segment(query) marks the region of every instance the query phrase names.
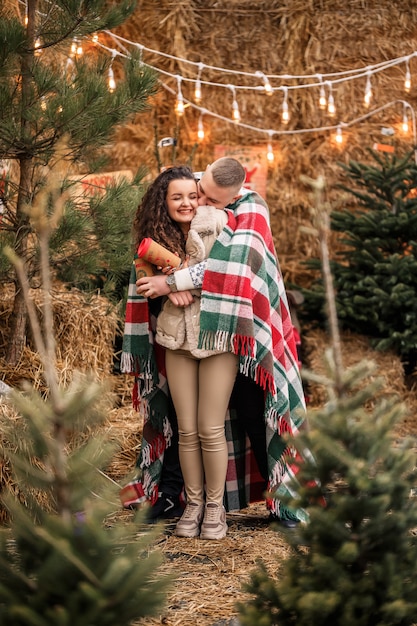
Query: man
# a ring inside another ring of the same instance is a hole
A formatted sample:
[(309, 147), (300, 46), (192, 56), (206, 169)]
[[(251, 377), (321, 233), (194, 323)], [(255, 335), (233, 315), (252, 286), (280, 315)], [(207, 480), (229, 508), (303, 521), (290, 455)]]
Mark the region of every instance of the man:
[[(290, 463), (294, 453), (280, 436), (285, 432), (295, 435), (304, 420), (301, 414), (305, 407), (288, 304), (270, 229), (268, 206), (257, 193), (242, 187), (246, 171), (236, 159), (224, 157), (209, 165), (198, 181), (199, 206), (210, 205), (228, 210), (229, 222), (218, 238), (207, 260), (190, 268), (183, 268), (170, 275), (160, 275), (142, 278), (136, 282), (137, 293), (151, 301), (161, 296), (168, 296), (176, 306), (188, 306), (193, 299), (189, 289), (202, 287), (200, 330), (200, 344), (215, 346), (224, 341), (233, 342), (233, 349), (240, 359), (240, 370), (230, 404), (230, 422), (225, 424), (232, 444), (229, 448), (230, 466), (226, 483), (225, 505), (228, 510), (243, 508), (250, 502), (261, 499), (265, 487), (273, 491), (275, 498), (266, 500), (272, 516), (286, 526), (293, 527), (306, 516), (303, 511), (291, 511), (280, 503), (279, 494), (289, 493), (288, 481), (297, 471), (296, 464)], [(126, 502), (133, 504), (149, 499), (153, 505), (149, 517), (166, 517), (178, 512), (178, 497), (165, 491), (165, 478), (174, 476), (177, 448), (174, 419), (172, 411), (159, 430), (169, 431), (160, 466), (153, 464), (155, 445), (146, 444), (147, 452), (139, 463), (142, 473), (137, 483), (133, 481), (125, 488)], [(241, 474), (250, 471), (244, 444), (235, 442), (242, 436), (242, 428), (249, 438), (259, 477), (249, 480), (255, 491), (251, 491)], [(164, 384), (163, 366), (159, 366), (159, 378), (152, 383), (154, 390)], [(154, 413), (155, 397), (148, 394), (151, 403), (146, 409), (149, 415)], [(161, 437), (153, 435), (154, 441), (161, 445)], [(145, 374), (145, 383), (152, 377)], [(166, 495), (171, 495), (169, 504)], [(123, 350), (129, 351), (130, 344)], [(135, 360), (129, 355), (130, 362)]]

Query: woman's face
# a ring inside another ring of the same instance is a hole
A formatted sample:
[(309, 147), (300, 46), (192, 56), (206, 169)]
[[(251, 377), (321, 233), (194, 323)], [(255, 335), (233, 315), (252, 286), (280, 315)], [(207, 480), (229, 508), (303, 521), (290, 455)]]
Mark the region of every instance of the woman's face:
[(197, 186), (196, 181), (189, 179), (177, 179), (169, 183), (166, 197), (166, 201), (168, 213), (171, 219), (179, 224), (181, 228), (188, 231), (190, 223), (195, 215), (198, 204)]

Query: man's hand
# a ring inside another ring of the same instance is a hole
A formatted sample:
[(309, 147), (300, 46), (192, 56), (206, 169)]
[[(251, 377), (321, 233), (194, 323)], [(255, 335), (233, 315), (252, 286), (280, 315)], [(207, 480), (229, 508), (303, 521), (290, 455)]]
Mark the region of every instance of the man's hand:
[(152, 299), (161, 296), (167, 295), (173, 304), (180, 307), (185, 307), (193, 302), (193, 297), (190, 291), (172, 292), (167, 284), (165, 275), (155, 275), (157, 276), (143, 277), (136, 281), (137, 293), (147, 298), (151, 298)]
[(181, 307), (185, 307), (189, 305), (193, 302), (193, 297), (190, 291), (186, 290), (186, 291), (177, 292), (173, 293), (172, 292), (168, 294), (168, 297), (172, 303), (176, 306)]

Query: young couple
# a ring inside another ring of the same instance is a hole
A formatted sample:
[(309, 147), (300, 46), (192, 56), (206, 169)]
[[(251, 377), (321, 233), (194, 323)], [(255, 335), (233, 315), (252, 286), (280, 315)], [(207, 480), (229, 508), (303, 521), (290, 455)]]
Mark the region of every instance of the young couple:
[[(121, 363), (122, 370), (135, 375), (145, 417), (142, 443), (138, 463), (139, 475), (121, 491), (123, 505), (157, 504), (169, 452), (175, 448), (177, 415), (179, 435), (179, 454), (186, 495), (186, 507), (176, 527), (177, 536), (222, 539), (227, 531), (224, 502), (229, 510), (243, 508), (250, 501), (259, 500), (266, 487), (275, 497), (266, 502), (273, 515), (289, 527), (306, 518), (303, 511), (291, 511), (280, 503), (279, 495), (288, 492), (288, 481), (296, 472), (295, 453), (280, 436), (284, 433), (295, 434), (303, 422), (305, 406), (289, 309), (270, 229), (268, 208), (257, 193), (242, 188), (246, 172), (237, 160), (225, 157), (210, 164), (197, 183), (189, 168), (174, 167), (161, 173), (147, 191), (135, 218), (136, 245), (145, 237), (151, 237), (178, 254), (183, 261), (189, 255), (189, 266), (168, 275), (161, 274), (137, 280), (132, 269)], [(248, 435), (257, 463), (259, 489), (256, 495), (241, 476), (251, 469), (251, 461), (247, 462), (245, 444), (236, 445), (234, 422), (240, 435)]]

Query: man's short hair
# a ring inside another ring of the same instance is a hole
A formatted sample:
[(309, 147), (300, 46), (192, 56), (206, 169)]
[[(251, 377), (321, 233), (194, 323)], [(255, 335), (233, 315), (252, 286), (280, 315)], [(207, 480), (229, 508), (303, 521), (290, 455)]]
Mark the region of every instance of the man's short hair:
[(213, 162), (210, 169), (214, 182), (220, 187), (233, 187), (238, 190), (243, 184), (246, 177), (246, 173), (244, 168), (240, 162), (234, 158), (230, 157), (222, 157)]

